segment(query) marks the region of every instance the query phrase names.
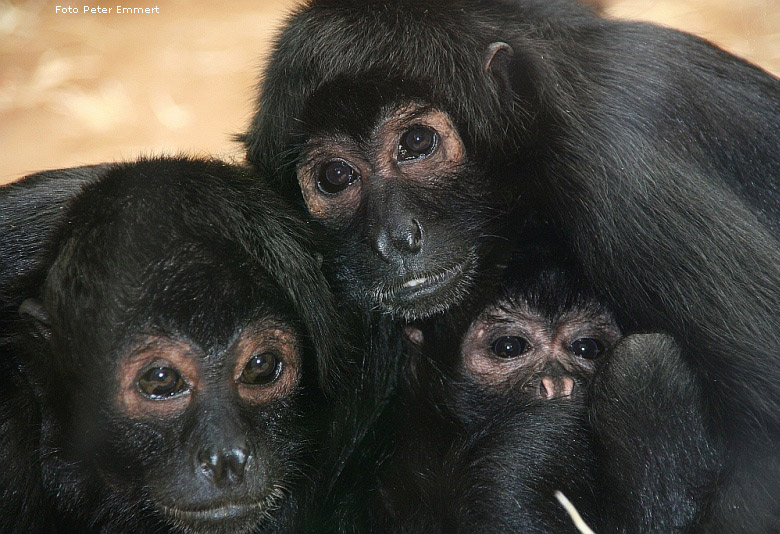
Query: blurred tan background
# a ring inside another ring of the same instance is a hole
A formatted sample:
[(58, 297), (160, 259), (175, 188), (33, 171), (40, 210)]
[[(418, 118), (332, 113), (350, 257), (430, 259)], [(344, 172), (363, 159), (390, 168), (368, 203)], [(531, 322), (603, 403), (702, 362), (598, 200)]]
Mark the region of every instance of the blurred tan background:
[[(159, 7), (159, 14), (57, 14), (56, 5), (83, 8), (85, 1), (0, 1), (0, 185), (41, 169), (127, 159), (146, 154), (170, 153), (213, 154), (228, 158), (241, 157), (240, 147), (230, 137), (244, 129), (251, 114), (255, 80), (262, 64), (266, 47), (287, 10), (298, 3), (294, 0), (231, 0), (219, 2), (168, 0), (88, 2), (92, 6)], [(608, 16), (653, 21), (697, 34), (780, 75), (780, 0), (601, 0)]]

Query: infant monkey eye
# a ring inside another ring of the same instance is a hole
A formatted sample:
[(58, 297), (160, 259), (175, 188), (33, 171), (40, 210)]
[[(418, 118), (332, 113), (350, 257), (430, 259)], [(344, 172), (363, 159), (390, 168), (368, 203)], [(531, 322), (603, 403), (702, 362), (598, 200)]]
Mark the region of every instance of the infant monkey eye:
[(398, 157), (399, 161), (408, 161), (422, 158), (427, 156), (434, 152), (437, 147), (438, 137), (435, 131), (429, 128), (421, 126), (415, 126), (405, 132), (402, 136), (399, 144)]
[(495, 355), (500, 358), (509, 359), (518, 357), (527, 351), (529, 344), (526, 339), (516, 336), (502, 336), (492, 343), (492, 349)]
[(596, 339), (592, 338), (581, 338), (572, 342), (570, 349), (575, 356), (585, 359), (590, 359), (590, 360), (598, 358), (605, 351), (603, 343)]
[(276, 380), (281, 373), (282, 368), (282, 364), (280, 360), (274, 353), (267, 352), (257, 353), (250, 358), (239, 378), (242, 383), (253, 385), (263, 385), (268, 384)]
[(321, 170), (317, 179), (317, 187), (324, 193), (333, 195), (339, 193), (355, 182), (359, 179), (359, 172), (347, 162), (343, 160), (333, 160), (325, 164)]
[(138, 388), (142, 394), (153, 400), (162, 400), (179, 395), (189, 389), (180, 374), (176, 369), (168, 367), (153, 367), (142, 374), (137, 381)]

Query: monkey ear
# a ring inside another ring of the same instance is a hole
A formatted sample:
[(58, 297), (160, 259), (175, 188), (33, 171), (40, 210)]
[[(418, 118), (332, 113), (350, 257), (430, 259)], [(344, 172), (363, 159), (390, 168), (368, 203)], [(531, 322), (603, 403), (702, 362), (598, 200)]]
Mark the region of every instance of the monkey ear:
[(50, 315), (41, 301), (33, 298), (28, 298), (19, 306), (19, 313), (31, 320), (36, 330), (43, 339), (47, 341), (51, 338), (51, 320)]
[(491, 76), (500, 89), (507, 92), (511, 91), (509, 71), (509, 64), (515, 52), (507, 42), (492, 42), (487, 48), (484, 56), (483, 67), (483, 71)]

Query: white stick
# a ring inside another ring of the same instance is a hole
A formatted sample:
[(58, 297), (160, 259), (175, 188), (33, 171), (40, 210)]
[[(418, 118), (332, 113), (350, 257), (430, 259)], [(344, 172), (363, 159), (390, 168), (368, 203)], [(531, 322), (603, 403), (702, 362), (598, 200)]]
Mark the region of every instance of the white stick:
[(583, 534), (596, 534), (585, 522), (575, 507), (562, 492), (556, 490), (555, 496), (570, 516), (576, 528)]

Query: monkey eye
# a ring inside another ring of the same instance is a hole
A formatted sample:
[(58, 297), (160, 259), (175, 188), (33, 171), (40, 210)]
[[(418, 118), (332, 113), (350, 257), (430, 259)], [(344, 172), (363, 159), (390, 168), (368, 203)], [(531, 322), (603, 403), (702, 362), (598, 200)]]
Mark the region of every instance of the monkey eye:
[(255, 353), (247, 363), (239, 378), (242, 383), (253, 385), (264, 385), (273, 382), (278, 378), (281, 372), (282, 364), (278, 357), (271, 352)]
[(317, 179), (317, 185), (320, 190), (327, 194), (338, 194), (359, 179), (359, 172), (347, 162), (343, 160), (337, 159), (329, 162), (322, 168)]
[(399, 145), (398, 156), (398, 161), (408, 161), (422, 158), (427, 156), (434, 152), (437, 146), (438, 137), (435, 131), (429, 128), (420, 126), (415, 126), (404, 133), (401, 137)]
[(149, 369), (140, 376), (137, 383), (139, 389), (142, 394), (154, 400), (161, 400), (176, 396), (188, 390), (188, 386), (184, 381), (180, 374), (176, 369), (169, 367), (154, 367)]
[(599, 357), (604, 352), (604, 346), (599, 340), (592, 338), (581, 338), (572, 342), (570, 349), (573, 354), (578, 357), (591, 360)]
[(515, 336), (502, 336), (495, 341), (492, 346), (492, 349), (496, 356), (507, 359), (515, 358), (521, 355), (527, 351), (529, 344), (527, 340), (523, 338)]

